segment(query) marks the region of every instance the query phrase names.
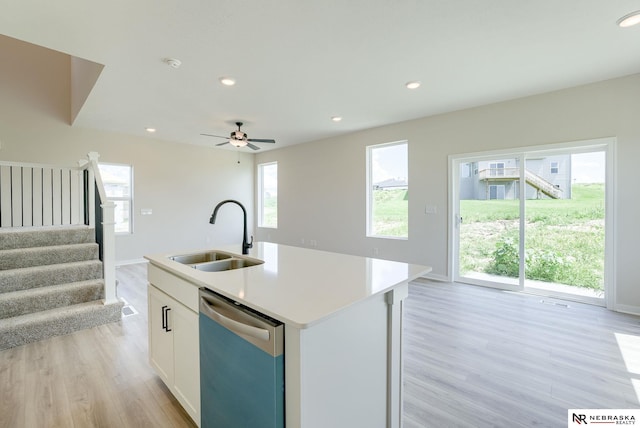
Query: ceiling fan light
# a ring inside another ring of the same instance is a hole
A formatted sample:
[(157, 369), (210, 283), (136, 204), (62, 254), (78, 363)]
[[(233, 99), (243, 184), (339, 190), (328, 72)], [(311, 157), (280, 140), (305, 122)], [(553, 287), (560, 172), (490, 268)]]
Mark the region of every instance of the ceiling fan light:
[(246, 146), (249, 143), (245, 140), (231, 140), (230, 143), (236, 147), (239, 148)]
[(639, 23), (640, 23), (640, 10), (628, 14), (624, 16), (617, 21), (617, 25), (623, 28), (625, 28), (633, 26)]

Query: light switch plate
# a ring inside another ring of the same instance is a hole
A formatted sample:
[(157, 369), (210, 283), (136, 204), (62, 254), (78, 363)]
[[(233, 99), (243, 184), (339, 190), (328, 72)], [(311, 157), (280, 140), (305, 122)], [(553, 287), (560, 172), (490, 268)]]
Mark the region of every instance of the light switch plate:
[(428, 214), (437, 214), (437, 207), (434, 205), (426, 205), (425, 209), (425, 213)]

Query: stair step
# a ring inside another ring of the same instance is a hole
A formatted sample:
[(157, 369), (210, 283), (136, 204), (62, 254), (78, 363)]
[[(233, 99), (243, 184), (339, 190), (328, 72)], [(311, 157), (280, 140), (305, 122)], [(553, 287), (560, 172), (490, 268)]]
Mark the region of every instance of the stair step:
[(76, 244), (42, 247), (24, 248), (5, 250), (0, 250), (0, 270), (16, 269), (36, 266), (56, 264), (97, 259), (99, 248), (96, 243), (83, 243), (81, 244)]
[(123, 303), (119, 302), (106, 305), (100, 300), (83, 303), (5, 319), (0, 319), (0, 350), (22, 345), (55, 336), (67, 334), (80, 330), (120, 320)]
[(21, 248), (64, 245), (95, 242), (95, 228), (87, 226), (50, 226), (46, 227), (24, 227), (0, 228), (0, 250), (7, 250)]
[(8, 318), (50, 309), (98, 300), (104, 298), (104, 282), (101, 278), (96, 280), (84, 281), (55, 285), (32, 289), (22, 290), (0, 294), (0, 319)]
[(88, 280), (99, 279), (103, 278), (103, 268), (102, 263), (98, 260), (91, 260), (77, 262), (49, 265), (7, 270), (0, 270), (0, 293), (11, 292), (15, 291), (61, 284)]

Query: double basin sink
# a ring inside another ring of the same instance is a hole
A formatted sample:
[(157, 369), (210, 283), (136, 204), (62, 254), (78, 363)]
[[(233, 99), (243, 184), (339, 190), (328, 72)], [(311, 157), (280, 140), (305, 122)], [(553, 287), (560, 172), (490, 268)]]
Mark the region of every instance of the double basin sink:
[(171, 256), (169, 256), (169, 259), (191, 267), (197, 270), (209, 272), (218, 272), (239, 269), (259, 265), (264, 263), (264, 261), (240, 256), (235, 254), (221, 251), (209, 251)]

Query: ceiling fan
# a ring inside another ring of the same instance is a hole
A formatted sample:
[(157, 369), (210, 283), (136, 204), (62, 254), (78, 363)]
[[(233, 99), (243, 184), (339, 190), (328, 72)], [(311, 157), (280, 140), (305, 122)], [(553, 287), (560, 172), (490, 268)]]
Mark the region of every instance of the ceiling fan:
[(199, 135), (221, 138), (229, 139), (229, 141), (215, 145), (220, 146), (227, 144), (231, 144), (238, 148), (246, 146), (254, 150), (258, 150), (261, 148), (251, 143), (253, 142), (264, 143), (275, 143), (275, 140), (271, 139), (249, 139), (246, 133), (241, 131), (242, 122), (235, 122), (239, 129), (231, 132), (230, 137), (225, 137), (216, 135), (208, 134), (201, 134)]

